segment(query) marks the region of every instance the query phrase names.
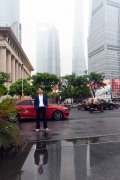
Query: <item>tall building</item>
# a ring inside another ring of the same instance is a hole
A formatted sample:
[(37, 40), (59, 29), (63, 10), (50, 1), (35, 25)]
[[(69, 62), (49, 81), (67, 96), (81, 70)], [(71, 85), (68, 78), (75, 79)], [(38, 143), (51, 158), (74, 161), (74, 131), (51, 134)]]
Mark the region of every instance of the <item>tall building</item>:
[(36, 68), (37, 72), (44, 73), (44, 72), (48, 72), (48, 28), (49, 28), (48, 24), (46, 24), (40, 23), (42, 24), (38, 24), (37, 27), (37, 39), (36, 54)]
[(120, 0), (93, 0), (92, 7), (91, 21), (90, 30), (88, 41), (88, 70), (89, 72), (94, 71), (98, 73), (104, 73), (106, 78), (108, 79), (113, 78), (120, 78)]
[(74, 20), (74, 24), (73, 41), (73, 47), (72, 68), (72, 72), (77, 74), (78, 75), (83, 75), (85, 70), (86, 70), (85, 52), (84, 45), (84, 12), (83, 8), (84, 10), (84, 4), (83, 6), (84, 1), (82, 0), (75, 0), (75, 7)]
[(0, 26), (3, 27), (11, 27), (11, 28), (13, 31), (15, 35), (19, 42), (21, 41), (21, 32), (20, 17), (20, 7), (19, 0), (0, 0)]
[(52, 74), (56, 74), (59, 78), (61, 76), (60, 61), (60, 53), (59, 40), (59, 36), (58, 31), (54, 25), (55, 24), (53, 24), (48, 33), (48, 72)]

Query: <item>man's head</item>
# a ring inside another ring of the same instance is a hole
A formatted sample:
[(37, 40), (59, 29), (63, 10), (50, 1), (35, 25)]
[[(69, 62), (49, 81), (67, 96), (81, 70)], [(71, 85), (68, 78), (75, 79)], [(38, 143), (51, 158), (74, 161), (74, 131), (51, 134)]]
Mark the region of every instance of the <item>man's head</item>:
[(38, 169), (38, 173), (41, 175), (43, 172), (43, 165), (40, 165)]
[(38, 89), (38, 94), (43, 94), (43, 89), (44, 88), (40, 87)]

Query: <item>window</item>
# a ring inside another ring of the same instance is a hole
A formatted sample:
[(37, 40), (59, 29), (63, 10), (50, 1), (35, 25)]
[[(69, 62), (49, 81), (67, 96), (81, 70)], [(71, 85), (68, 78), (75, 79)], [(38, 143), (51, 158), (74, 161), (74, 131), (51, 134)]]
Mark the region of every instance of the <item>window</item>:
[(33, 105), (34, 101), (32, 100), (27, 100), (20, 102), (16, 105), (18, 106), (22, 106)]

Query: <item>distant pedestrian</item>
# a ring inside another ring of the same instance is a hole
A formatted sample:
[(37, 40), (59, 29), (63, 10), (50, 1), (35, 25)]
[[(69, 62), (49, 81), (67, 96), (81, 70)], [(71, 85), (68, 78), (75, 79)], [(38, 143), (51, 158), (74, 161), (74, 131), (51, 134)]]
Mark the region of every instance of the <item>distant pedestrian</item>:
[(38, 95), (35, 96), (34, 101), (34, 107), (36, 111), (36, 131), (39, 131), (40, 129), (40, 115), (42, 114), (44, 126), (44, 130), (47, 130), (45, 131), (49, 130), (47, 126), (46, 111), (46, 110), (48, 106), (48, 101), (47, 96), (43, 94), (43, 89), (44, 88), (40, 87), (38, 89)]

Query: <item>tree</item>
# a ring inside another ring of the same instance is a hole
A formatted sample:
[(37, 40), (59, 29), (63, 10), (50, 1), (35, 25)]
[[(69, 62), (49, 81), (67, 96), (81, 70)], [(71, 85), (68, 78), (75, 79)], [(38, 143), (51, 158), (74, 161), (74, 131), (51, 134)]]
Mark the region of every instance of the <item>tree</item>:
[(60, 94), (62, 97), (63, 98), (67, 97), (65, 98), (71, 98), (71, 103), (72, 105), (72, 100), (74, 93), (74, 88), (76, 79), (76, 75), (77, 74), (73, 73), (70, 75), (66, 75), (61, 78), (62, 88), (62, 93)]
[(58, 84), (59, 80), (59, 79), (55, 74), (45, 73), (37, 73), (34, 75), (32, 75), (30, 79), (32, 84), (36, 89), (40, 86), (42, 86), (46, 92), (51, 92), (53, 90), (53, 86), (57, 84)]
[[(14, 96), (14, 95), (18, 95), (21, 96), (22, 92), (22, 79), (20, 79), (14, 83), (10, 86), (9, 93), (9, 95)], [(33, 93), (32, 88), (32, 87), (29, 82), (25, 79), (23, 79), (23, 90), (25, 95), (28, 96), (32, 94)]]
[(0, 84), (4, 84), (6, 82), (11, 82), (11, 78), (10, 74), (4, 72), (0, 72)]
[(9, 92), (8, 91), (4, 84), (6, 82), (11, 82), (11, 79), (10, 74), (4, 72), (0, 72), (0, 96), (5, 95)]
[(0, 84), (0, 96), (6, 95), (8, 92), (7, 88), (2, 84)]
[(90, 97), (91, 96), (90, 89), (87, 85), (88, 83), (86, 77), (82, 76), (77, 76), (77, 75), (73, 73), (72, 75), (67, 75), (61, 78), (63, 79), (61, 81), (63, 85), (62, 87), (62, 91), (60, 95), (62, 96), (62, 99), (71, 98), (75, 98), (73, 99), (80, 98), (80, 99), (83, 98), (81, 99), (88, 97)]
[(16, 113), (16, 108), (15, 103), (16, 99), (13, 99), (7, 98), (1, 102), (0, 105), (0, 145), (2, 145), (4, 149), (10, 148), (13, 143), (15, 144), (13, 145), (19, 145), (20, 143), (20, 136), (19, 132), (17, 128), (14, 124), (10, 122), (5, 119), (2, 118), (7, 117), (8, 117), (15, 113)]
[(88, 75), (87, 76), (87, 71), (85, 72), (86, 74), (85, 76), (88, 82), (88, 84), (94, 97), (95, 97), (95, 95), (96, 91), (102, 87), (106, 86), (105, 82), (104, 84), (103, 82), (105, 77), (104, 73), (100, 73), (92, 72)]

